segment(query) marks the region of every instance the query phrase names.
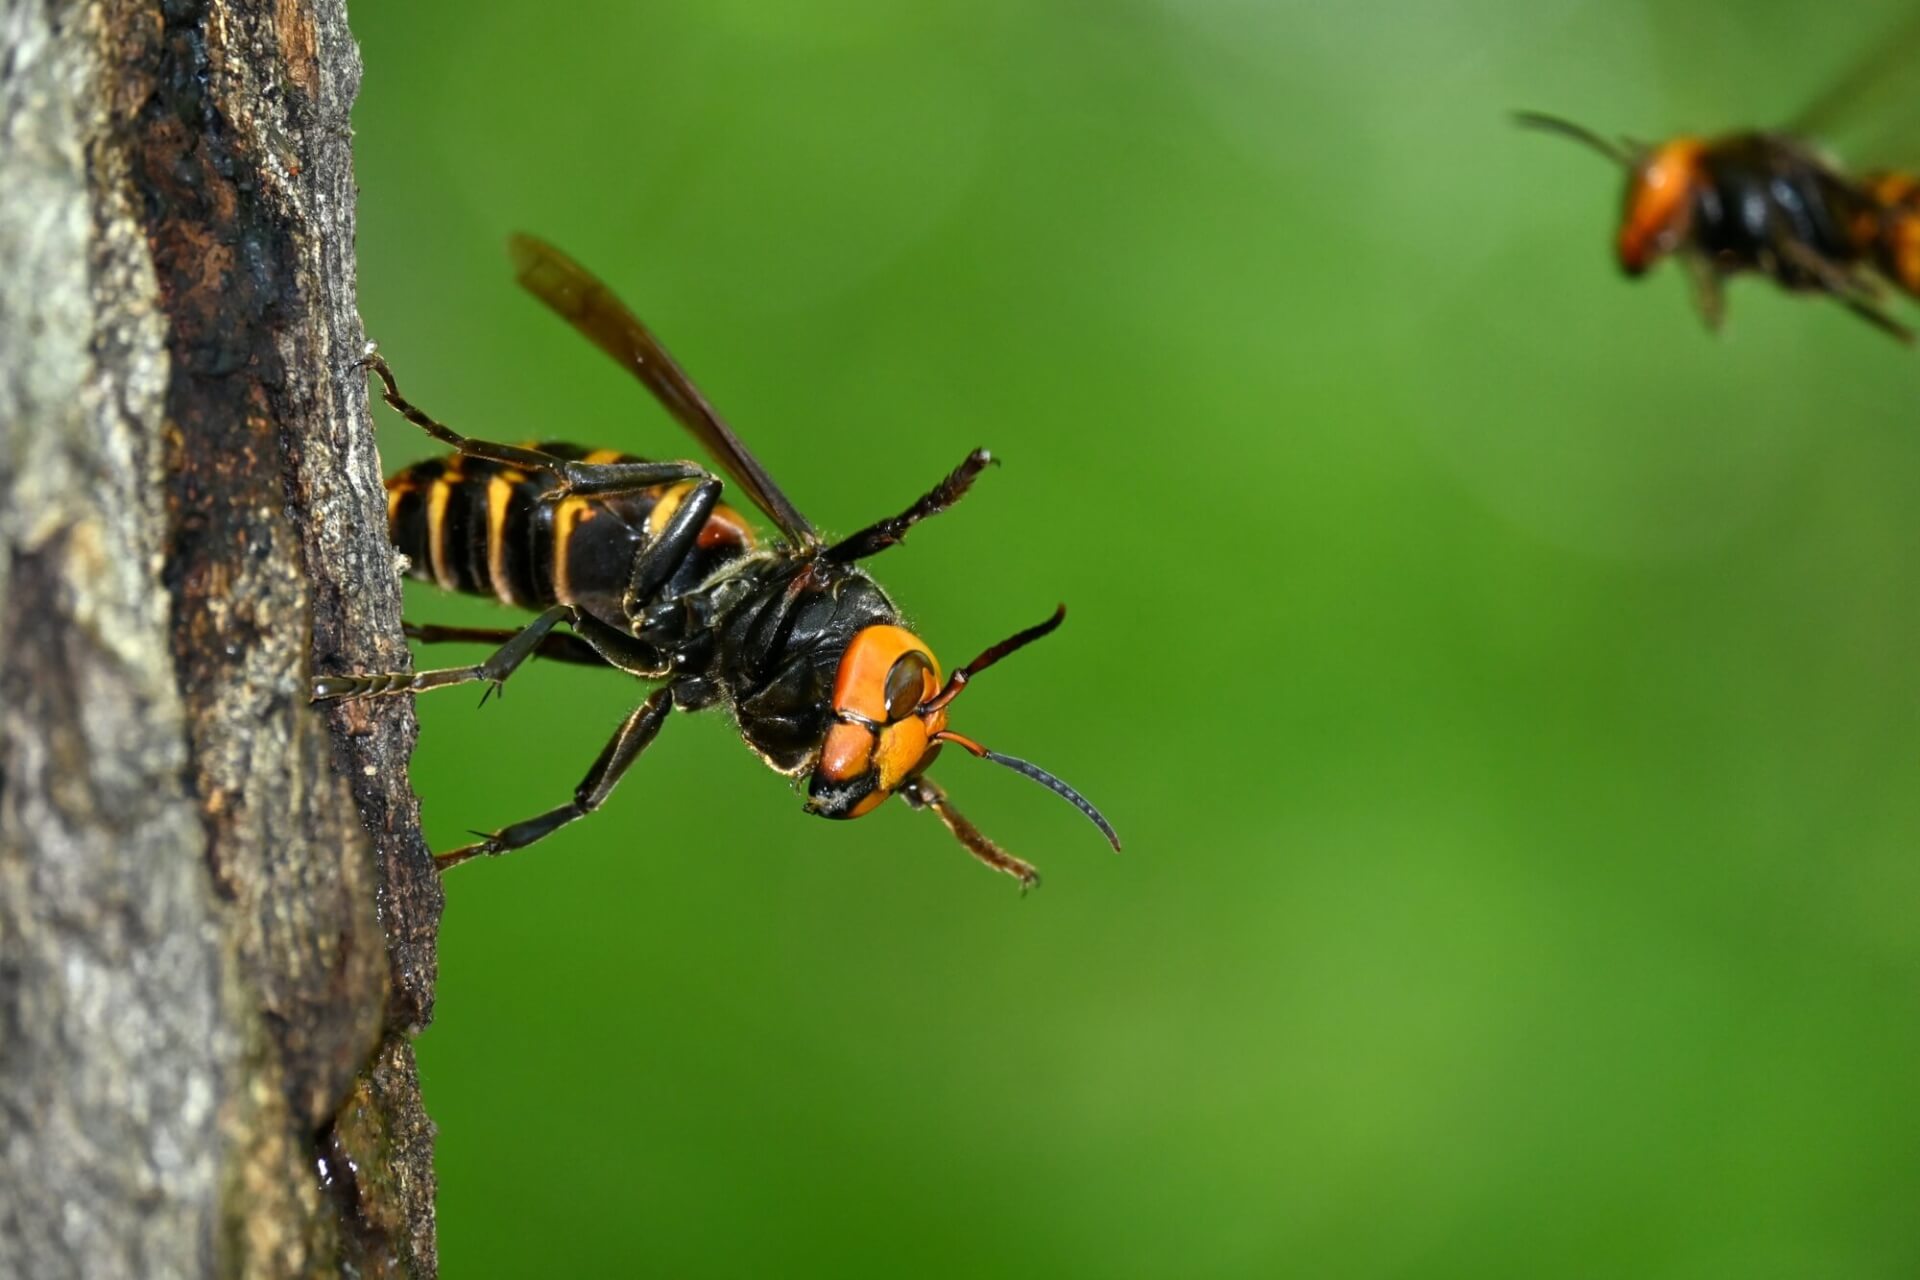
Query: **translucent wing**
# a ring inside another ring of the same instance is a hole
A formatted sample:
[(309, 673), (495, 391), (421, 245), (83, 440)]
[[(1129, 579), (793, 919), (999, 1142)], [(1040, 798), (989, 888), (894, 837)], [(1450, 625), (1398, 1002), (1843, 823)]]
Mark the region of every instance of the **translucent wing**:
[(604, 284), (562, 252), (536, 237), (515, 233), (508, 243), (518, 282), (641, 381), (661, 403), (689, 431), (797, 549), (818, 548), (821, 538), (654, 336)]
[(1850, 168), (1894, 166), (1911, 167), (1920, 161), (1920, 55), (1920, 11), (1891, 30), (1871, 40), (1813, 101), (1784, 126), (1785, 133), (1842, 148)]

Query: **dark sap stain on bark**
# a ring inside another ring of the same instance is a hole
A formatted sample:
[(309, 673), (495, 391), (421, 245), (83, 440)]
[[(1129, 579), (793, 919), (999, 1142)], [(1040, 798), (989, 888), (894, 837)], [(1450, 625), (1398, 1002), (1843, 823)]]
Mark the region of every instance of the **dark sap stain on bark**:
[[(408, 1032), (430, 1016), (437, 881), (429, 886), (420, 923), (394, 949), (408, 996), (386, 1024), (387, 945), (374, 910), (376, 889), (359, 822), (369, 801), (322, 714), (308, 710), (305, 687), (312, 594), (304, 577), (301, 533), (290, 515), (289, 401), (279, 339), (289, 327), (311, 322), (300, 294), (297, 228), (265, 184), (270, 162), (298, 174), (297, 140), (263, 144), (279, 154), (255, 155), (219, 94), (226, 83), (207, 33), (251, 41), (244, 56), (273, 67), (269, 91), (294, 108), (312, 95), (318, 78), (313, 14), (299, 0), (164, 0), (157, 6), (118, 0), (108, 34), (135, 205), (152, 251), (172, 357), (164, 442), (169, 528), (164, 584), (172, 599), (174, 660), (194, 752), (189, 772), (207, 826), (211, 877), (241, 919), (240, 950), (279, 1058), (284, 1087), (324, 1212), (336, 1220), (341, 1269), (380, 1277), (433, 1273), (431, 1127), (421, 1109)], [(236, 722), (262, 725), (259, 735), (235, 735)], [(326, 591), (322, 607), (333, 620), (339, 603)]]
[(413, 1228), (407, 1209), (419, 1199), (416, 1189), (402, 1184), (430, 1166), (409, 1158), (411, 1152), (432, 1146), (433, 1128), (419, 1100), (418, 1075), (409, 1041), (389, 1036), (377, 1053), (370, 1068), (357, 1079), (320, 1151), (319, 1162), (323, 1187), (332, 1200), (347, 1234), (344, 1243), (359, 1276), (369, 1278), (401, 1277), (408, 1274), (406, 1253), (398, 1247)]

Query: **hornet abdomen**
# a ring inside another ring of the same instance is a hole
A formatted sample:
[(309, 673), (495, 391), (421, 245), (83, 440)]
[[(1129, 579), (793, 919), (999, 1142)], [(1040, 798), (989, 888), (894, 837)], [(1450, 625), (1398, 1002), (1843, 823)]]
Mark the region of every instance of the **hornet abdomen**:
[(1869, 175), (1863, 182), (1864, 189), (1873, 202), (1873, 209), (1859, 220), (1857, 236), (1871, 246), (1874, 259), (1882, 273), (1909, 295), (1920, 297), (1920, 178), (1904, 173), (1886, 172)]
[[(627, 624), (623, 603), (634, 558), (667, 522), (694, 482), (686, 481), (613, 496), (542, 499), (554, 480), (476, 457), (455, 454), (421, 461), (398, 471), (386, 480), (390, 534), (397, 549), (411, 560), (409, 575), (449, 590), (494, 597), (507, 604), (535, 608), (571, 603), (624, 630)], [(657, 594), (670, 599), (705, 581), (718, 567), (756, 548), (753, 530), (732, 508), (716, 504), (691, 550)], [(529, 447), (563, 458), (599, 464), (641, 461), (630, 454), (542, 441)]]

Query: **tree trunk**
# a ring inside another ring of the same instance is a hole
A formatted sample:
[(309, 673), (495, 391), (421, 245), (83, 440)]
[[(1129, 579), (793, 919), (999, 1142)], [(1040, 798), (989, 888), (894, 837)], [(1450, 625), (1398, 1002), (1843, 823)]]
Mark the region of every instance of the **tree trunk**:
[(311, 667), (404, 668), (397, 581), (360, 372), (349, 122), (360, 67), (339, 0), (0, 0), (0, 1276), (433, 1275), (432, 1129), (421, 1106), (409, 1037), (430, 1019), (440, 891), (404, 774), (415, 725), (404, 699), (318, 711), (306, 697)]

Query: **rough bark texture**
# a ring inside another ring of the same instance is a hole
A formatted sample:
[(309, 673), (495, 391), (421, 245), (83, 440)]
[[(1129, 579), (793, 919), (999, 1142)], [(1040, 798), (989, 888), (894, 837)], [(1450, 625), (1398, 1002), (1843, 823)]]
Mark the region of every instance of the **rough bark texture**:
[(409, 1037), (430, 1019), (440, 894), (404, 775), (414, 721), (397, 701), (323, 714), (306, 701), (311, 664), (391, 670), (408, 662), (358, 354), (348, 113), (360, 75), (341, 0), (0, 0), (0, 1108), (0, 1276), (434, 1274), (431, 1129), (421, 1108)]

